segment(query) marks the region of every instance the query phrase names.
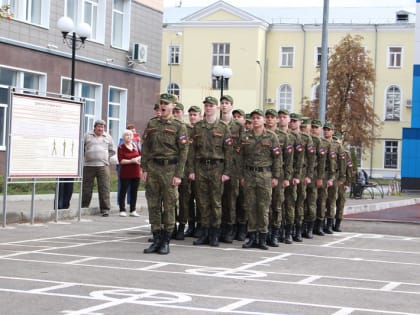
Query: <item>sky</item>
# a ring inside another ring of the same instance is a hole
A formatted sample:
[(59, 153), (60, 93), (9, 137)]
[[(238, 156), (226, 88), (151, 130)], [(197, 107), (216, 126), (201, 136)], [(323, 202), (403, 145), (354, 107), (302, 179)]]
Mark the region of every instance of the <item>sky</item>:
[[(315, 7), (319, 6), (322, 7), (324, 3), (324, 0), (292, 0), (294, 1), (286, 0), (224, 0), (225, 2), (238, 7), (293, 7), (308, 6)], [(329, 6), (354, 7), (372, 6), (379, 7), (415, 7), (417, 1), (413, 0), (329, 0)], [(164, 7), (176, 7), (181, 3), (183, 7), (202, 7), (207, 6), (217, 1), (218, 0), (164, 0)]]

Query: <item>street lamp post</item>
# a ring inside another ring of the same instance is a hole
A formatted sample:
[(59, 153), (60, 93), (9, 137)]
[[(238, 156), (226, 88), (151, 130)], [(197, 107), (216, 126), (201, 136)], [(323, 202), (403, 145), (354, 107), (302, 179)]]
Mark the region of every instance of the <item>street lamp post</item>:
[(220, 92), (221, 90), (220, 99), (223, 95), (224, 83), (228, 81), (231, 77), (233, 74), (232, 69), (228, 67), (224, 67), (219, 65), (215, 66), (214, 65), (212, 72), (213, 76), (215, 77), (217, 81), (220, 81)]
[[(172, 39), (170, 43), (169, 56), (169, 83), (167, 88), (167, 92), (170, 93), (172, 93), (172, 88), (173, 90), (172, 83), (172, 67), (175, 55), (174, 46), (173, 47), (173, 43)], [(177, 32), (176, 35), (178, 37), (182, 36), (183, 33), (181, 32)]]
[[(73, 19), (68, 17), (64, 16), (58, 20), (57, 25), (62, 34), (63, 38), (63, 42), (72, 50), (71, 65), (71, 79), (70, 92), (72, 99), (74, 99), (75, 93), (75, 72), (76, 50), (84, 46), (85, 41), (91, 34), (91, 28), (89, 24), (85, 23), (80, 23), (75, 30)], [(72, 196), (73, 190), (73, 179), (69, 178), (70, 179), (63, 179), (59, 181), (58, 200), (57, 209), (68, 209), (70, 206), (70, 201)]]

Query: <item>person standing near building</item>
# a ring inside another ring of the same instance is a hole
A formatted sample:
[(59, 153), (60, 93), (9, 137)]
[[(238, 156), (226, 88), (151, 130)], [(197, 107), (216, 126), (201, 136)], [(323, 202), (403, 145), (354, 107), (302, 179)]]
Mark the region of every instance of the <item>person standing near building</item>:
[(141, 175), (141, 154), (140, 149), (136, 141), (133, 141), (133, 132), (128, 129), (122, 133), (123, 143), (119, 145), (118, 150), (119, 174), (120, 185), (121, 184), (118, 203), (120, 211), (120, 216), (127, 217), (125, 202), (127, 191), (129, 191), (130, 199), (130, 216), (137, 217), (139, 216), (136, 211), (137, 193)]
[(191, 136), (192, 143), (190, 149), (190, 154), (188, 167), (189, 171), (189, 179), (195, 182), (197, 193), (197, 198), (198, 206), (201, 212), (202, 235), (192, 243), (195, 245), (211, 244), (209, 246), (219, 246), (219, 235), (220, 231), (222, 210), (221, 203), (224, 183), (230, 179), (232, 168), (232, 147), (233, 143), (228, 125), (219, 118), (220, 112), (220, 108), (217, 98), (208, 95), (203, 101), (204, 107), (204, 119), (196, 124), (193, 129)]
[(97, 120), (94, 124), (94, 129), (86, 134), (84, 137), (84, 159), (82, 191), (82, 208), (88, 208), (91, 201), (94, 183), (96, 177), (98, 190), (100, 211), (104, 217), (109, 216), (109, 212), (111, 208), (110, 197), (110, 158), (116, 154), (112, 138), (109, 134), (105, 132), (105, 128), (106, 124), (104, 120)]
[(253, 125), (253, 129), (242, 136), (240, 149), (242, 160), (242, 174), (240, 182), (244, 188), (245, 198), (245, 207), (248, 218), (248, 228), (249, 240), (241, 247), (246, 248), (258, 248), (268, 250), (267, 239), (269, 216), (269, 209), (272, 198), (272, 189), (278, 185), (279, 178), (282, 177), (281, 166), (281, 152), (277, 135), (273, 132), (265, 128), (265, 115), (262, 110), (256, 109), (251, 114)]
[[(174, 118), (173, 113), (175, 106), (176, 99), (173, 95), (166, 93), (160, 94), (160, 102), (161, 116), (152, 118), (148, 123), (143, 135), (142, 154), (142, 163), (143, 171), (142, 178), (146, 184), (146, 196), (149, 214), (149, 219), (153, 236), (153, 243), (147, 248), (143, 250), (145, 254), (151, 253), (168, 254), (170, 240), (175, 224), (175, 207), (177, 199), (177, 188), (181, 183), (188, 152), (188, 140), (186, 127), (184, 123)], [(163, 201), (163, 209), (160, 208)]]
[(222, 217), (221, 234), (220, 241), (227, 243), (232, 243), (235, 236), (234, 229), (236, 222), (237, 201), (239, 194), (239, 179), (241, 171), (240, 166), (240, 155), (239, 151), (240, 147), (240, 140), (244, 130), (244, 126), (233, 118), (233, 103), (234, 101), (232, 97), (228, 95), (223, 95), (220, 99), (222, 117), (221, 118), (229, 127), (233, 143), (233, 150), (232, 154), (233, 158), (232, 169), (230, 180), (225, 182), (224, 185), (222, 200)]

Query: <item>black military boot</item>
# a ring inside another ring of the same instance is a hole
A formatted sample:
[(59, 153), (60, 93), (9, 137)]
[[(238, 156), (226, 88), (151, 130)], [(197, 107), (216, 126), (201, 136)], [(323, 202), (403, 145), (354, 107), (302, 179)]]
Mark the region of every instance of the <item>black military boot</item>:
[(323, 231), (323, 221), (319, 219), (316, 219), (314, 229), (314, 234), (321, 236), (324, 236), (325, 235)]
[(313, 237), (313, 233), (314, 223), (313, 221), (310, 221), (306, 222), (306, 230), (305, 237), (309, 239), (312, 239)]
[(293, 239), (296, 242), (301, 242), (303, 241), (302, 236), (302, 225), (298, 224), (296, 224), (295, 227), (295, 233)]
[(342, 231), (340, 227), (342, 220), (343, 219), (336, 219), (335, 222), (335, 224), (333, 228), (333, 231), (339, 232), (343, 232)]
[(209, 229), (207, 228), (202, 228), (202, 232), (200, 237), (192, 243), (194, 244), (192, 245), (202, 245), (209, 244)]
[(188, 227), (186, 232), (184, 234), (185, 237), (193, 237), (195, 229), (195, 222), (193, 221), (189, 221), (188, 223)]
[(221, 238), (221, 241), (225, 243), (232, 243), (233, 241), (233, 226), (231, 225), (226, 225), (224, 231), (223, 238)]
[(249, 232), (249, 238), (247, 242), (242, 245), (242, 248), (258, 248), (259, 246), (259, 245), (256, 239), (256, 232)]
[(146, 254), (151, 253), (156, 253), (160, 249), (161, 243), (161, 231), (154, 231), (153, 234), (153, 243), (146, 249), (144, 249), (144, 253)]
[(171, 233), (167, 231), (162, 231), (161, 234), (161, 245), (158, 251), (159, 254), (164, 255), (169, 254), (170, 250), (169, 249), (170, 237)]
[(284, 228), (284, 224), (282, 223), (279, 229), (279, 234), (278, 239), (280, 243), (283, 243), (285, 239), (285, 235), (284, 232), (285, 234)]
[(209, 229), (209, 245), (214, 247), (218, 247), (219, 245), (219, 237), (220, 229), (212, 227), (212, 228)]
[(172, 239), (176, 239), (177, 231), (177, 226), (175, 223), (174, 228), (170, 236)]
[(279, 229), (277, 228), (272, 228), (272, 229), (269, 242), (268, 243), (269, 246), (275, 247), (279, 247)]
[(291, 236), (292, 230), (292, 224), (286, 224), (285, 227), (285, 236), (284, 240), (285, 244), (291, 244), (293, 243), (292, 234)]
[(199, 222), (196, 226), (193, 237), (197, 238), (201, 238), (203, 233), (203, 228)]
[(246, 225), (244, 224), (239, 224), (237, 230), (236, 238), (235, 239), (239, 241), (245, 241), (246, 237)]
[(325, 227), (324, 228), (324, 232), (327, 234), (333, 234), (333, 229), (332, 231), (333, 223), (333, 219), (327, 219), (327, 222)]
[(175, 237), (176, 240), (184, 240), (184, 236), (185, 224), (179, 224)]
[(267, 233), (259, 233), (259, 242), (258, 246), (259, 248), (264, 250), (268, 250), (270, 248), (267, 245), (266, 240), (267, 242)]

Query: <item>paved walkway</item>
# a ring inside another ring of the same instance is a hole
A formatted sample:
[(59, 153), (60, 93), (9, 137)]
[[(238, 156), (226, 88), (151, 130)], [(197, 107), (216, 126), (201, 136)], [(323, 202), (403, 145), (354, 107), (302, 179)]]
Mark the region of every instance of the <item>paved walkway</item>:
[[(97, 194), (94, 193), (92, 200), (90, 209), (81, 209), (80, 214), (78, 210), (79, 194), (74, 194), (71, 203), (70, 209), (54, 211), (54, 195), (36, 195), (32, 206), (31, 195), (19, 195), (7, 196), (6, 207), (6, 224), (19, 223), (30, 223), (54, 221), (70, 219), (80, 216), (93, 215), (99, 213)], [(344, 213), (346, 219), (364, 219), (394, 221), (407, 222), (415, 222), (420, 223), (420, 195), (410, 194), (404, 194), (400, 196), (393, 196), (375, 197), (375, 199), (347, 199)], [(144, 191), (139, 191), (138, 206), (138, 211), (147, 212), (147, 206)], [(118, 213), (116, 192), (110, 193), (113, 206), (111, 213)], [(1, 196), (0, 203), (0, 219), (4, 224), (3, 213), (3, 196)]]

